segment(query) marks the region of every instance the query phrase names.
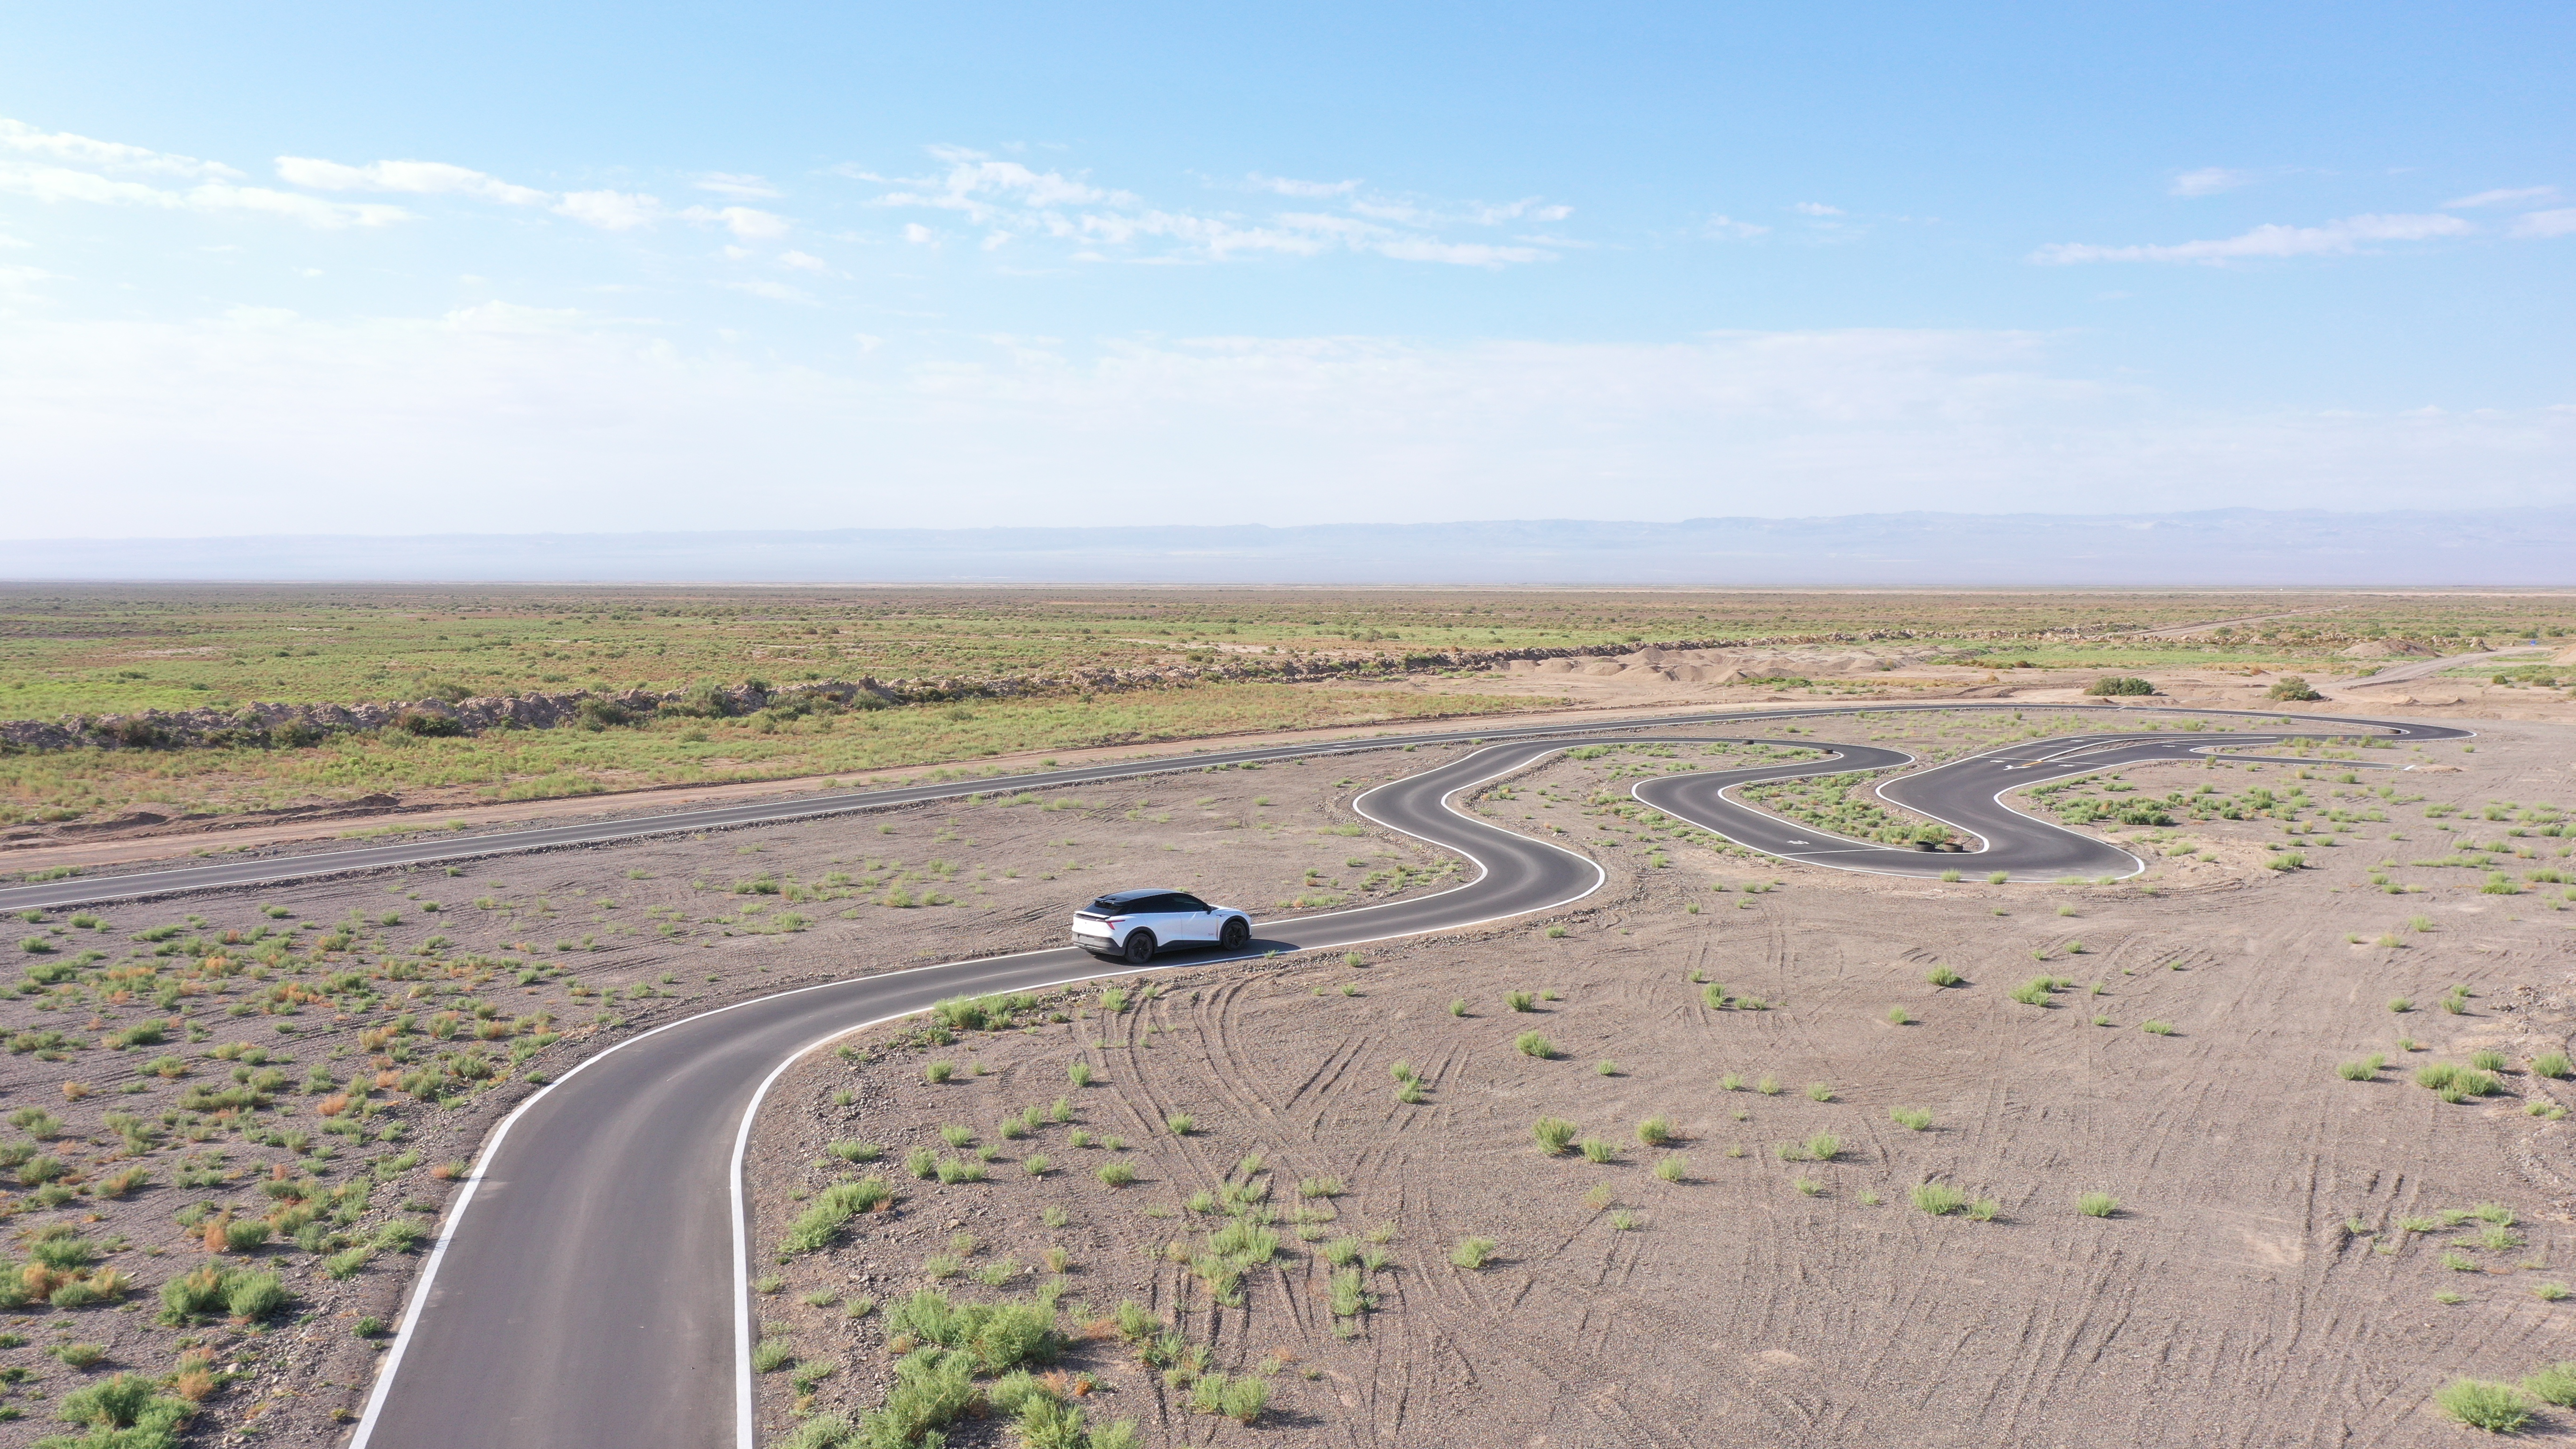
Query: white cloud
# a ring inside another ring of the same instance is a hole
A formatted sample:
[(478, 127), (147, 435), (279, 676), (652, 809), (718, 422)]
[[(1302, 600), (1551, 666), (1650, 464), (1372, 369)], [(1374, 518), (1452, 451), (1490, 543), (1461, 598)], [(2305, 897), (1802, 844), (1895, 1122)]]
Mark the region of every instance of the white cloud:
[(1813, 202), (1800, 202), (1792, 205), (1791, 210), (1804, 215), (1816, 217), (1838, 217), (1845, 214), (1842, 209), (1828, 204)]
[(1723, 214), (1714, 214), (1703, 225), (1702, 234), (1711, 238), (1725, 240), (1749, 240), (1770, 233), (1770, 226), (1737, 220)]
[(901, 232), (906, 242), (918, 245), (932, 244), (935, 240), (935, 234), (927, 227), (917, 223), (906, 223)]
[(58, 274), (36, 267), (16, 264), (0, 263), (0, 295), (22, 295), (33, 290), (38, 283), (58, 279)]
[(2548, 238), (2576, 234), (2576, 208), (2560, 208), (2528, 213), (2518, 218), (2511, 228), (2511, 235), (2518, 237)]
[(1550, 259), (1550, 254), (1544, 250), (1522, 246), (1498, 246), (1480, 243), (1453, 243), (1424, 238), (1408, 238), (1374, 243), (1368, 250), (1395, 260), (1423, 261), (1491, 268)]
[(2168, 186), (2168, 194), (2181, 197), (2201, 197), (2251, 185), (2257, 178), (2255, 173), (2221, 167), (2205, 167), (2177, 174)]
[(944, 175), (899, 183), (916, 189), (891, 193), (878, 199), (883, 205), (938, 207), (962, 212), (980, 225), (990, 220), (1003, 205), (1042, 208), (1095, 204), (1128, 205), (1140, 199), (1130, 194), (1096, 187), (1083, 180), (1052, 171), (1038, 172), (1016, 162), (993, 160), (978, 152), (947, 146), (931, 147), (932, 156), (951, 163)]
[(651, 225), (662, 214), (658, 199), (645, 194), (598, 190), (567, 193), (552, 209), (559, 214), (604, 230), (623, 231)]
[(409, 218), (410, 212), (391, 205), (338, 203), (265, 188), (241, 186), (222, 181), (206, 181), (185, 189), (167, 189), (56, 166), (0, 160), (0, 192), (12, 192), (46, 202), (76, 201), (94, 204), (141, 206), (168, 210), (249, 211), (281, 215), (319, 229), (383, 226)]
[(678, 214), (685, 220), (722, 224), (738, 238), (748, 241), (774, 240), (785, 236), (792, 227), (788, 220), (771, 212), (740, 206), (727, 206), (722, 208), (689, 207)]
[(461, 194), (513, 205), (545, 205), (554, 199), (548, 192), (508, 183), (484, 173), (446, 163), (413, 161), (375, 161), (359, 167), (313, 158), (281, 156), (274, 161), (279, 177), (291, 184), (317, 190), (360, 190), (422, 194)]
[(2246, 259), (2348, 254), (2372, 242), (2422, 240), (2471, 234), (2477, 228), (2461, 218), (2440, 214), (2370, 214), (2341, 219), (2311, 228), (2266, 224), (2231, 238), (2166, 245), (2105, 245), (2062, 243), (2042, 246), (2029, 259), (2045, 264), (2134, 261), (2218, 263)]
[(4, 233), (0, 233), (0, 248), (30, 248), (33, 244), (23, 239)]
[(68, 163), (113, 171), (138, 172), (202, 179), (242, 179), (243, 173), (224, 164), (66, 133), (49, 133), (15, 120), (0, 118), (0, 148)]
[(797, 250), (789, 250), (777, 257), (780, 264), (792, 268), (829, 276), (838, 275), (834, 268), (822, 258)]
[(439, 320), (438, 327), (449, 332), (511, 335), (566, 334), (583, 325), (587, 319), (578, 309), (530, 307), (498, 300), (494, 300), (448, 311)]
[[(1066, 260), (1095, 263), (1116, 260), (1168, 264), (1262, 256), (1315, 256), (1334, 251), (1366, 253), (1399, 260), (1487, 267), (1551, 260), (1556, 243), (1544, 238), (1516, 237), (1517, 245), (1459, 241), (1440, 233), (1458, 226), (1496, 226), (1515, 221), (1561, 222), (1574, 208), (1532, 197), (1508, 203), (1435, 206), (1408, 199), (1362, 194), (1360, 181), (1314, 182), (1250, 173), (1246, 188), (1309, 202), (1340, 203), (1343, 211), (1305, 210), (1258, 216), (1151, 206), (1133, 193), (1096, 185), (1084, 175), (1038, 170), (962, 148), (934, 146), (931, 153), (948, 167), (935, 177), (888, 180), (850, 166), (835, 167), (837, 174), (892, 187), (873, 199), (888, 208), (935, 208), (957, 213), (984, 232), (981, 247), (989, 253), (1015, 240), (1044, 238), (1067, 245)], [(926, 242), (932, 233), (915, 222), (903, 230), (907, 241)]]
[(1319, 199), (1353, 194), (1363, 183), (1355, 179), (1327, 183), (1266, 176), (1256, 172), (1247, 175), (1246, 182), (1252, 188), (1284, 196), (1305, 199)]
[(746, 174), (714, 172), (701, 176), (695, 183), (697, 188), (740, 199), (748, 200), (776, 198), (784, 194), (761, 176)]
[(2446, 208), (2460, 209), (2524, 203), (2548, 199), (2557, 195), (2557, 187), (2550, 185), (2488, 190), (2447, 201), (2441, 204)]
[[(1918, 509), (1927, 495), (1983, 510), (2063, 511), (2071, 476), (2091, 500), (2152, 498), (2159, 509), (2308, 506), (2326, 488), (2340, 508), (2421, 507), (2426, 476), (2495, 506), (2561, 501), (2576, 460), (2576, 409), (2403, 415), (2184, 409), (2143, 388), (2070, 374), (2029, 334), (1897, 330), (1727, 334), (1662, 345), (1501, 342), (1439, 347), (1352, 336), (1129, 341), (1084, 353), (1028, 337), (920, 361), (891, 346), (843, 371), (762, 361), (731, 346), (693, 351), (648, 330), (564, 311), (489, 303), (436, 317), (335, 323), (251, 310), (186, 324), (24, 321), (0, 329), (0, 424), (17, 490), (0, 532), (19, 538), (99, 533), (98, 496), (125, 499), (118, 528), (176, 536), (236, 533), (244, 516), (291, 518), (298, 530), (406, 533), (420, 526), (405, 500), (433, 486), (457, 516), (507, 518), (515, 530), (738, 527), (745, 516), (790, 516), (809, 526), (936, 526), (990, 516), (1043, 526), (1181, 503), (1209, 522), (1810, 513)], [(1229, 484), (1210, 513), (1206, 478)]]
[(816, 301), (809, 293), (788, 284), (765, 279), (745, 279), (719, 282), (718, 286), (771, 300), (811, 305)]
[(1572, 216), (1572, 207), (1560, 204), (1542, 204), (1539, 198), (1531, 197), (1500, 205), (1474, 205), (1469, 208), (1464, 219), (1479, 225), (1499, 225), (1505, 222), (1525, 218), (1537, 221), (1557, 221)]

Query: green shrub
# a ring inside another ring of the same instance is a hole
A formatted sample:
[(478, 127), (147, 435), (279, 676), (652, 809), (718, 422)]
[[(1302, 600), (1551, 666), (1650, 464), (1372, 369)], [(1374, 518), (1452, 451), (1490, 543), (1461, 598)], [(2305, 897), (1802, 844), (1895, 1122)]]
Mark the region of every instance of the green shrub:
[(1928, 1214), (1939, 1216), (1958, 1212), (1968, 1204), (1968, 1197), (1964, 1192), (1947, 1184), (1927, 1182), (1916, 1186), (1910, 1190), (1909, 1196), (1914, 1206)]
[(234, 1317), (256, 1323), (272, 1317), (285, 1307), (293, 1296), (284, 1288), (276, 1272), (252, 1273), (244, 1271), (232, 1278), (226, 1287), (226, 1306)]
[(2516, 1433), (2529, 1425), (2534, 1415), (2530, 1401), (2516, 1388), (2507, 1384), (2459, 1378), (2437, 1392), (2434, 1400), (2443, 1414), (2456, 1422), (2493, 1433)]
[(2550, 1404), (2562, 1407), (2576, 1407), (2576, 1363), (2561, 1362), (2534, 1372), (2523, 1381), (2523, 1389), (2533, 1397)]
[(2157, 693), (2152, 683), (2142, 678), (2127, 676), (2102, 676), (2084, 691), (2089, 696), (2102, 697), (2125, 696), (2148, 696)]
[(1052, 1362), (1064, 1348), (1052, 1302), (1042, 1298), (1024, 1302), (954, 1305), (943, 1292), (925, 1289), (886, 1311), (885, 1330), (888, 1335), (909, 1334), (923, 1342), (964, 1355), (974, 1374), (998, 1374), (1030, 1364)]
[(1544, 1116), (1534, 1124), (1533, 1133), (1542, 1151), (1548, 1155), (1561, 1155), (1579, 1130), (1578, 1125), (1568, 1120)]
[(1476, 1270), (1483, 1269), (1492, 1259), (1498, 1245), (1493, 1239), (1477, 1236), (1462, 1236), (1454, 1245), (1449, 1256), (1452, 1264), (1463, 1269)]
[(79, 1438), (44, 1441), (64, 1449), (166, 1449), (177, 1444), (177, 1428), (194, 1413), (194, 1406), (182, 1398), (160, 1394), (152, 1379), (123, 1373), (64, 1396), (58, 1411), (63, 1421), (91, 1427), (93, 1433)]
[(792, 1223), (780, 1246), (786, 1253), (805, 1253), (819, 1250), (833, 1241), (854, 1214), (874, 1210), (892, 1199), (893, 1187), (881, 1177), (873, 1174), (856, 1181), (836, 1182), (826, 1187), (811, 1206)]

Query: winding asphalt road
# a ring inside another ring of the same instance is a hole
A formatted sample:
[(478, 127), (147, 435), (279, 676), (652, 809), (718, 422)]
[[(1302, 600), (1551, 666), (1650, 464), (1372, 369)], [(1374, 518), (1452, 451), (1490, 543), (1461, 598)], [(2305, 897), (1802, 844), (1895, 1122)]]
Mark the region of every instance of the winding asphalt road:
[[(1864, 746), (1837, 745), (1841, 758), (1829, 764), (1672, 775), (1641, 781), (1630, 792), (1641, 801), (1749, 848), (1789, 859), (1847, 870), (1914, 876), (1968, 868), (2022, 882), (2067, 877), (2124, 878), (2144, 870), (2145, 862), (2116, 845), (2032, 817), (2003, 803), (2007, 792), (2083, 774), (2153, 762), (2202, 760), (2213, 750), (2226, 750), (2230, 759), (2313, 765), (2315, 760), (2234, 753), (2249, 746), (2277, 745), (2313, 734), (2240, 732), (2223, 735), (2159, 733), (2065, 736), (2004, 746), (1882, 782), (1873, 791), (1883, 799), (1969, 835), (1972, 848), (1957, 852), (1895, 847), (1845, 837), (1745, 806), (1732, 797), (1744, 785), (1831, 772), (1892, 769), (1913, 762), (1912, 755)], [(2468, 731), (2408, 725), (2408, 736), (2418, 740), (2464, 737)], [(2338, 761), (2346, 767), (2392, 768), (2386, 761)]]
[[(801, 1054), (862, 1026), (919, 1011), (945, 996), (1023, 990), (1127, 972), (1067, 947), (889, 972), (748, 1001), (667, 1024), (596, 1055), (521, 1105), (496, 1131), (445, 1219), (353, 1440), (353, 1449), (575, 1449), (756, 1445), (741, 1157), (767, 1087)], [(911, 801), (1424, 743), (1485, 742), (1484, 748), (1356, 797), (1362, 816), (1468, 856), (1478, 872), (1467, 884), (1411, 900), (1266, 924), (1247, 952), (1180, 955), (1147, 970), (1357, 944), (1541, 912), (1586, 897), (1605, 877), (1589, 856), (1452, 810), (1451, 797), (1584, 742), (1692, 743), (1639, 730), (1756, 724), (1860, 710), (1720, 714), (1566, 727), (1387, 737), (1235, 751), (517, 832), (25, 885), (0, 890), (0, 909), (48, 908), (832, 814)], [(2017, 786), (2197, 751), (2364, 732), (2423, 740), (2462, 737), (2446, 727), (2308, 716), (2303, 729), (2283, 732), (2115, 734), (2007, 746), (1888, 783), (1883, 795), (1976, 837), (1974, 854), (1898, 851), (1821, 835), (1736, 803), (1727, 792), (1762, 780), (1904, 765), (1909, 755), (1805, 737), (1770, 742), (1835, 752), (1821, 759), (1659, 776), (1634, 788), (1640, 800), (1752, 847), (1823, 865), (1928, 876), (1964, 863), (2029, 876), (2128, 874), (2138, 863), (2123, 851), (2009, 810), (1999, 796)]]

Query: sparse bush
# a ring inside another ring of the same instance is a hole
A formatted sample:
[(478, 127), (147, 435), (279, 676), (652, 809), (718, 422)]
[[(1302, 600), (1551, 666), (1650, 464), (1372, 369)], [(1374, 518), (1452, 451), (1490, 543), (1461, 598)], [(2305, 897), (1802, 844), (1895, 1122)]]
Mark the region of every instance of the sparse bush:
[(850, 1218), (861, 1212), (873, 1211), (891, 1200), (894, 1188), (882, 1178), (872, 1175), (858, 1181), (838, 1182), (826, 1187), (814, 1203), (792, 1223), (780, 1246), (785, 1253), (804, 1253), (816, 1251), (832, 1243)]
[(2533, 1397), (2558, 1407), (2576, 1407), (2576, 1363), (2561, 1362), (2536, 1371), (2524, 1379), (2522, 1388)]
[(1552, 1059), (1556, 1054), (1553, 1044), (1540, 1032), (1528, 1031), (1519, 1034), (1514, 1041), (1515, 1050), (1523, 1055), (1538, 1059)]
[(1480, 1270), (1491, 1261), (1498, 1245), (1493, 1239), (1477, 1236), (1465, 1236), (1458, 1239), (1448, 1258), (1454, 1266), (1470, 1270)]
[(1548, 1155), (1562, 1155), (1579, 1130), (1577, 1123), (1554, 1117), (1543, 1117), (1534, 1124), (1533, 1130), (1536, 1140), (1542, 1151)]
[(2106, 1193), (2098, 1192), (2088, 1192), (2081, 1195), (2078, 1201), (2078, 1211), (2087, 1217), (2108, 1218), (2117, 1212), (2119, 1205), (2117, 1199)]
[(2088, 696), (2101, 697), (2126, 696), (2148, 696), (2156, 693), (2154, 686), (2146, 679), (2130, 676), (2102, 676), (2084, 691)]
[(1928, 1129), (1933, 1123), (1933, 1114), (1926, 1110), (1911, 1108), (1892, 1108), (1889, 1115), (1893, 1122), (1910, 1130), (1920, 1132)]
[(1928, 1182), (1917, 1185), (1910, 1190), (1909, 1197), (1916, 1208), (1930, 1215), (1940, 1216), (1958, 1212), (1968, 1204), (1968, 1197), (1963, 1191), (1944, 1183)]
[(2529, 1400), (2513, 1385), (2462, 1378), (2453, 1381), (2435, 1394), (2436, 1407), (2447, 1417), (2461, 1424), (2499, 1434), (2517, 1433), (2529, 1425), (2535, 1414)]

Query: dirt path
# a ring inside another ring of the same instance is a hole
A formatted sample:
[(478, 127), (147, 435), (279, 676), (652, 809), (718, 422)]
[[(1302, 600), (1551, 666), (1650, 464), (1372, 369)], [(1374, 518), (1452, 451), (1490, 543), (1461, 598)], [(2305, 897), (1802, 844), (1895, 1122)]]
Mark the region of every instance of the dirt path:
[[(74, 841), (9, 846), (0, 857), (10, 871), (37, 871), (65, 867), (87, 869), (197, 855), (314, 843), (391, 830), (453, 828), (475, 830), (533, 822), (648, 814), (685, 807), (814, 793), (842, 788), (862, 780), (889, 784), (927, 778), (936, 770), (1013, 773), (1044, 767), (1176, 755), (1221, 741), (1230, 748), (1293, 742), (1456, 731), (1475, 722), (1454, 717), (1395, 726), (1272, 732), (1133, 745), (1027, 752), (873, 772), (806, 776), (492, 804), (450, 803), (433, 795), (374, 810), (255, 823), (195, 822), (148, 826)], [(1618, 705), (1535, 710), (1491, 717), (1518, 727), (1669, 712), (1669, 705), (1643, 702)]]

